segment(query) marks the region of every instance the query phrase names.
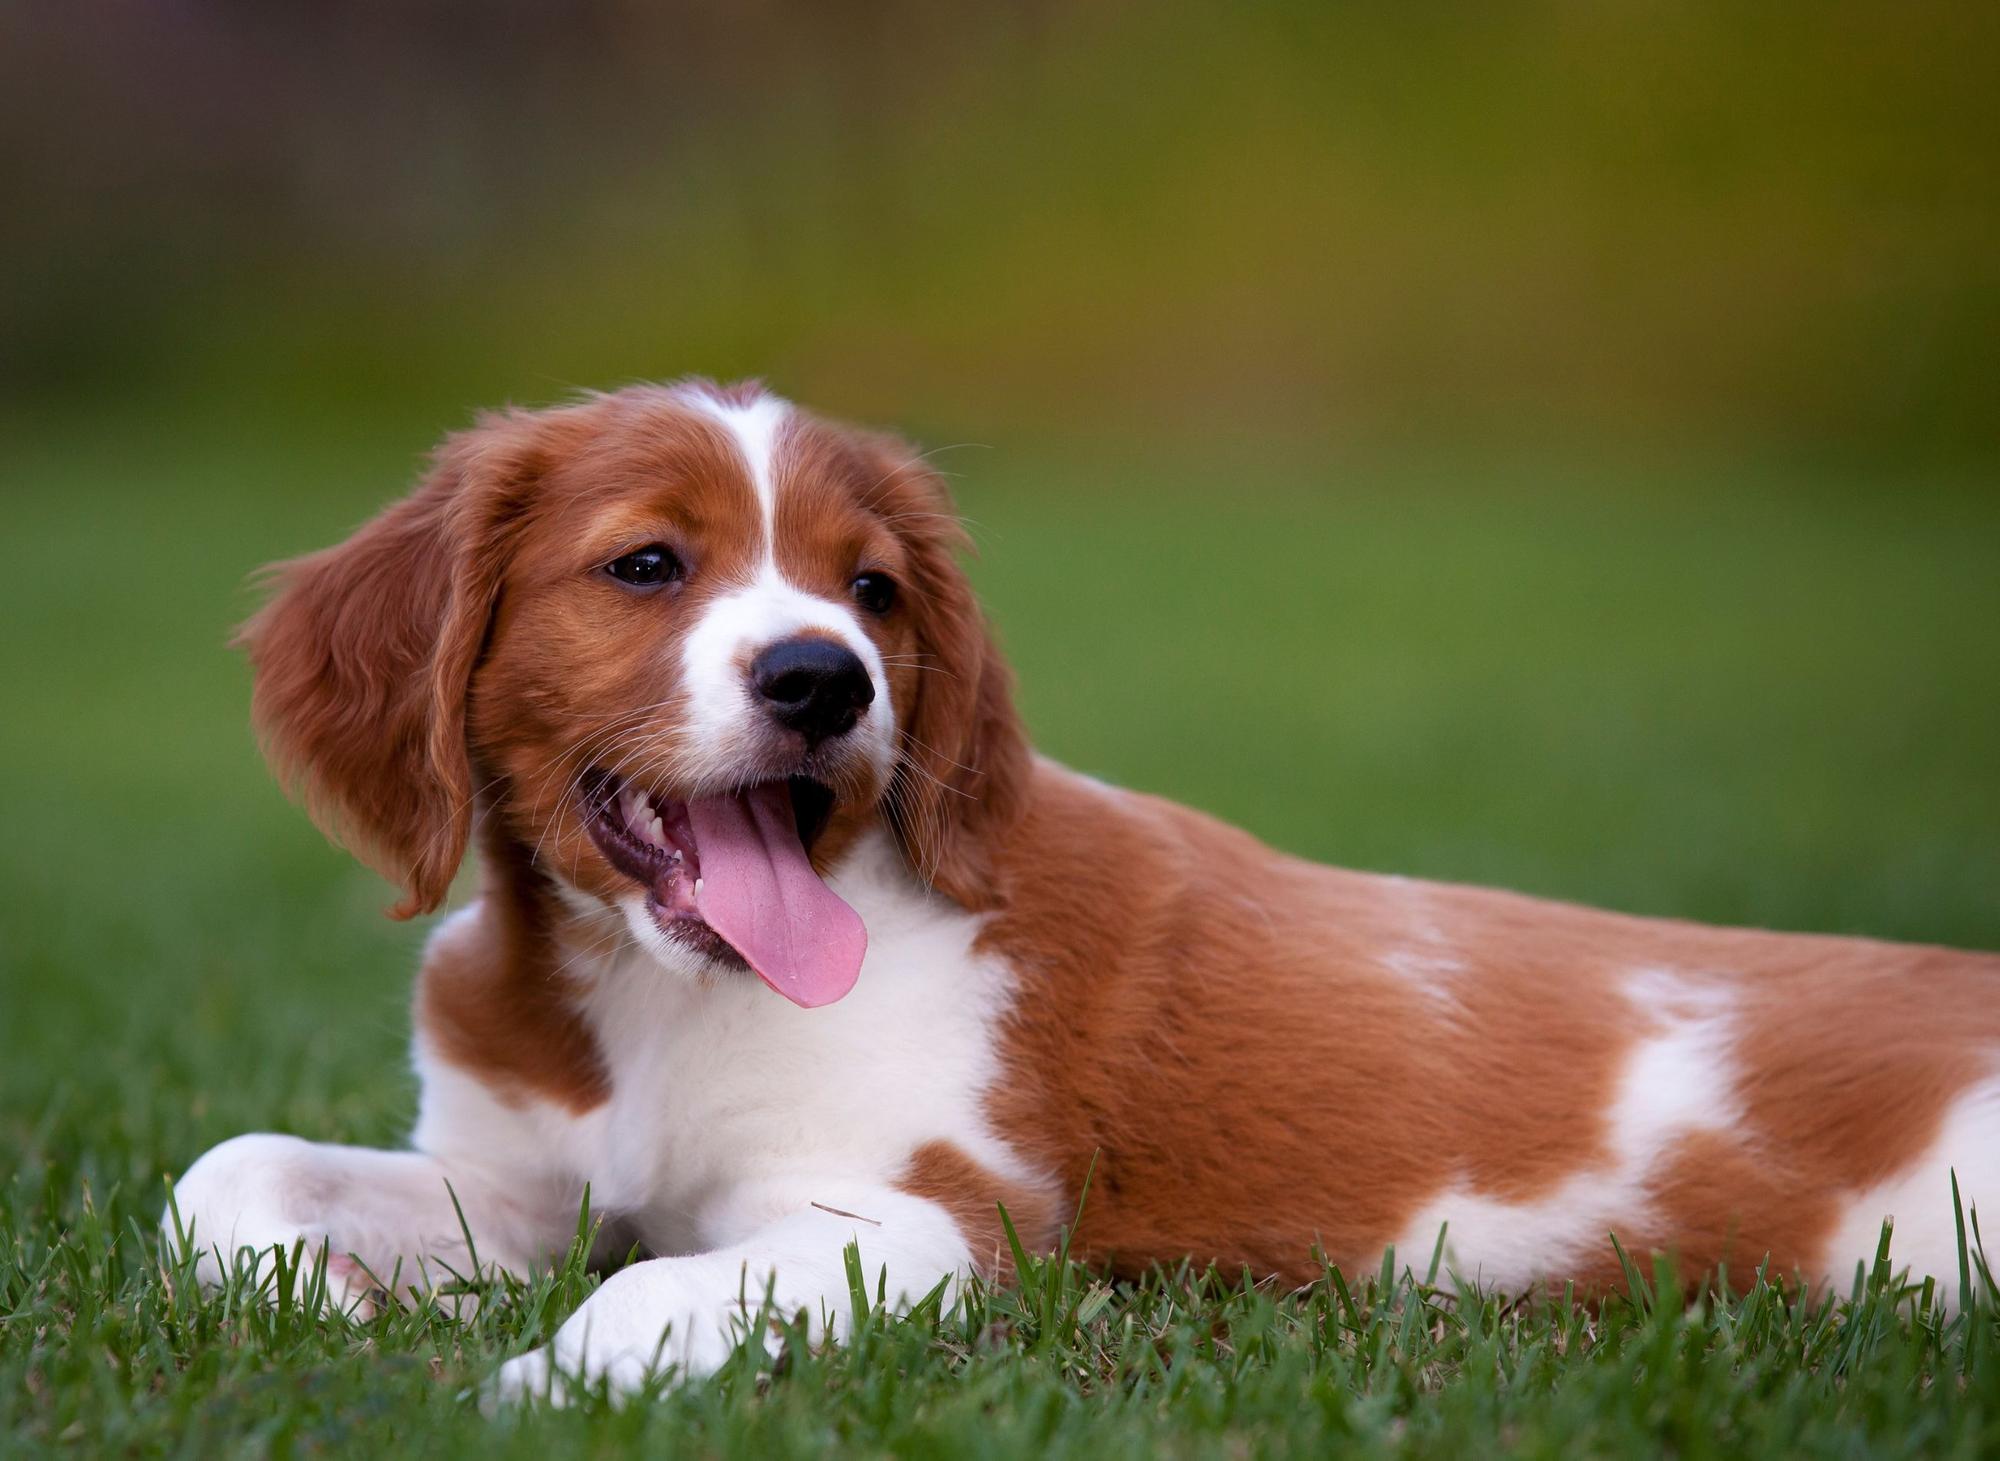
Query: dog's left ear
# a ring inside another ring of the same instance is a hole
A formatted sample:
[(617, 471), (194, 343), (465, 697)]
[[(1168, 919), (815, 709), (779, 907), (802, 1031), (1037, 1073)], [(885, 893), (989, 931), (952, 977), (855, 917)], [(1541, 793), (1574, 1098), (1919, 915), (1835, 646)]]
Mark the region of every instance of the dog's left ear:
[(440, 906), (465, 851), (474, 807), (465, 720), (468, 690), (500, 592), (510, 522), (534, 469), (532, 417), (494, 416), (444, 442), (421, 486), (335, 547), (270, 567), (273, 595), (236, 636), (254, 668), (253, 719), (268, 760), (326, 833), (405, 890), (391, 916), (402, 918)]
[(891, 825), (912, 868), (931, 885), (974, 912), (998, 904), (995, 856), (998, 840), (1018, 821), (1025, 808), (1030, 760), (1026, 737), (1013, 705), (1012, 678), (959, 560), (970, 544), (944, 483), (905, 443), (884, 436), (861, 438), (877, 484), (869, 499), (907, 550), (905, 600), (911, 606), (923, 665), (936, 672), (919, 674), (914, 707), (903, 735), (887, 808)]

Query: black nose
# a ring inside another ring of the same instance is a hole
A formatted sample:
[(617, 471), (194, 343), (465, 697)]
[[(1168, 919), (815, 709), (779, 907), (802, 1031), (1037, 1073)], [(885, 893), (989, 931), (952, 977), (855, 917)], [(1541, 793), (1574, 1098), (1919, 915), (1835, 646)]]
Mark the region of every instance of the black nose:
[(770, 713), (782, 724), (803, 734), (810, 745), (849, 731), (875, 694), (873, 682), (860, 658), (845, 647), (820, 638), (796, 638), (778, 642), (763, 650), (751, 664), (750, 678)]

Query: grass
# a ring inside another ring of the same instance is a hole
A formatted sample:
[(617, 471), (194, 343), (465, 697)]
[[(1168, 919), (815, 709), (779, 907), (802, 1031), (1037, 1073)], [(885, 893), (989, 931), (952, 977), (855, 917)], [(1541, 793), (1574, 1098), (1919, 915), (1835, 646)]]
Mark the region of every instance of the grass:
[(568, 1412), (482, 1414), (475, 1387), (491, 1356), (543, 1333), (590, 1289), (579, 1245), (558, 1274), (509, 1286), (464, 1324), (418, 1308), (360, 1323), (267, 1304), (247, 1285), (198, 1299), (183, 1276), (165, 1284), (145, 1231), (120, 1232), (88, 1203), (57, 1242), (20, 1242), (8, 1286), (33, 1296), (8, 1323), (46, 1325), (25, 1390), (6, 1376), (27, 1421), (14, 1438), (114, 1453), (548, 1456), (604, 1453), (1164, 1456), (1322, 1454), (1334, 1444), (1356, 1454), (1751, 1454), (1986, 1455), (2000, 1436), (2000, 1314), (1951, 1316), (1898, 1288), (1883, 1260), (1843, 1299), (1812, 1303), (1755, 1279), (1742, 1299), (1682, 1304), (1672, 1272), (1632, 1276), (1627, 1294), (1592, 1308), (1563, 1300), (1519, 1305), (1385, 1259), (1378, 1275), (1327, 1276), (1295, 1293), (1183, 1270), (1117, 1289), (1062, 1258), (1023, 1261), (1020, 1283), (892, 1317), (870, 1301), (858, 1270), (853, 1343), (836, 1351), (807, 1344), (801, 1321), (782, 1321), (775, 1353), (746, 1342), (718, 1375), (699, 1386), (661, 1388), (619, 1410), (593, 1395)]
[[(7, 519), (0, 563), (0, 806), (0, 1454), (597, 1454), (634, 1449), (705, 1454), (1089, 1455), (1355, 1453), (1981, 1455), (2000, 1448), (2000, 1316), (1946, 1320), (1876, 1272), (1837, 1304), (1807, 1305), (1757, 1285), (1743, 1299), (1685, 1304), (1649, 1273), (1600, 1310), (1460, 1292), (1423, 1260), (1279, 1294), (1227, 1275), (1169, 1274), (1128, 1290), (1061, 1263), (1032, 1266), (1021, 1285), (902, 1323), (872, 1313), (849, 1352), (745, 1353), (719, 1378), (640, 1406), (485, 1419), (474, 1393), (499, 1358), (551, 1329), (596, 1281), (578, 1265), (493, 1299), (464, 1325), (424, 1311), (332, 1322), (167, 1282), (153, 1232), (167, 1177), (222, 1137), (259, 1128), (361, 1143), (395, 1143), (412, 1115), (403, 1008), (419, 930), (381, 920), (388, 890), (327, 847), (271, 787), (244, 726), (245, 676), (222, 646), (250, 566), (336, 538), (402, 481), (424, 434), (385, 423), (266, 425), (139, 416), (14, 424), (0, 447)], [(1441, 453), (1321, 464), (949, 455), (986, 552), (977, 572), (1022, 677), (1022, 703), (1041, 746), (1087, 769), (1202, 804), (1300, 852), (1359, 865), (1510, 885), (1639, 911), (2000, 947), (1999, 501), (1973, 485), (1752, 460), (1492, 460)]]

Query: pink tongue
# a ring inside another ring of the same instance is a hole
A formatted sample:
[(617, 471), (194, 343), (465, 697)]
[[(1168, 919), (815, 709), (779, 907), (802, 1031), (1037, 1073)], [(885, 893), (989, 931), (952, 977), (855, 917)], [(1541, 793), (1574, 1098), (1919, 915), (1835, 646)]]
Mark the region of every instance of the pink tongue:
[(777, 782), (740, 795), (690, 801), (688, 811), (700, 864), (700, 888), (694, 903), (707, 924), (733, 947), (770, 987), (805, 1008), (836, 1002), (855, 985), (866, 948), (867, 934), (859, 916), (824, 884), (812, 868), (797, 833), (788, 788)]

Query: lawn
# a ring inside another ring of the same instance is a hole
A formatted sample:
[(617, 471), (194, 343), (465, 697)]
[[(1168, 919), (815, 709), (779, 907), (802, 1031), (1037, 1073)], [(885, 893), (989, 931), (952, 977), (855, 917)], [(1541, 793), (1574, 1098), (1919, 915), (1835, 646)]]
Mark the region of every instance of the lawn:
[[(0, 1453), (594, 1455), (630, 1447), (708, 1454), (1064, 1455), (1624, 1453), (1975, 1456), (2000, 1451), (2000, 1315), (1942, 1320), (1873, 1279), (1856, 1307), (1789, 1304), (1770, 1290), (1688, 1308), (1644, 1273), (1601, 1311), (1462, 1293), (1420, 1253), (1290, 1295), (1191, 1273), (1120, 1291), (1058, 1264), (944, 1314), (867, 1322), (853, 1351), (819, 1356), (795, 1345), (643, 1406), (483, 1418), (475, 1392), (498, 1359), (548, 1332), (596, 1280), (576, 1269), (493, 1298), (466, 1326), (424, 1312), (328, 1322), (166, 1283), (153, 1230), (167, 1179), (213, 1142), (246, 1129), (392, 1144), (413, 1114), (403, 1008), (420, 929), (382, 920), (389, 890), (327, 847), (269, 783), (247, 731), (245, 673), (222, 646), (256, 563), (333, 540), (396, 489), (427, 433), (411, 423), (129, 417), (11, 422), (0, 436), (0, 684), (0, 1181)], [(1717, 456), (1402, 453), (1327, 459), (1233, 451), (1165, 462), (1105, 448), (946, 453), (985, 552), (978, 568), (1042, 748), (1097, 774), (1204, 805), (1295, 851), (1357, 865), (1510, 886), (1639, 911), (2000, 948), (2000, 498), (1959, 474)]]

